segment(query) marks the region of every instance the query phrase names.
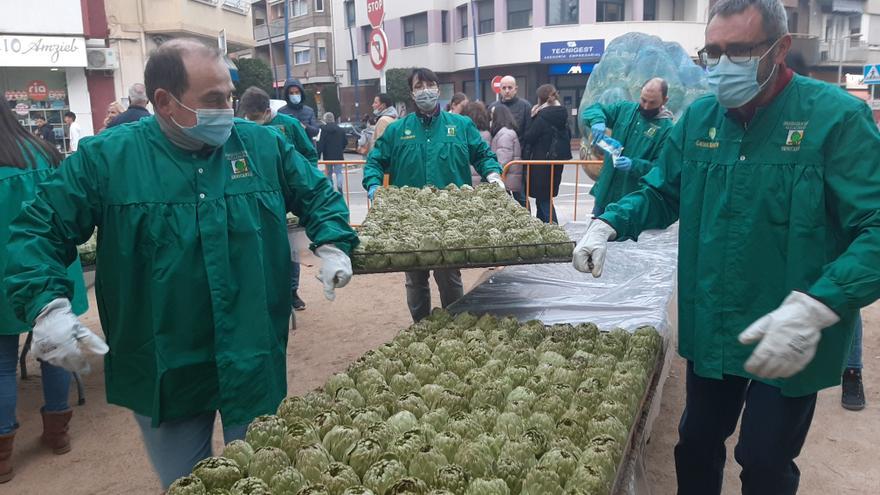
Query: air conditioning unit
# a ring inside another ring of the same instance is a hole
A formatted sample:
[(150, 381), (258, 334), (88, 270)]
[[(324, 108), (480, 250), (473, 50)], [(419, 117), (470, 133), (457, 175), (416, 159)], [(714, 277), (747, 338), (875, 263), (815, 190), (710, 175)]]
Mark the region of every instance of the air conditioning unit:
[(119, 66), (118, 59), (115, 50), (108, 48), (87, 48), (87, 69), (92, 70), (110, 70), (117, 69)]

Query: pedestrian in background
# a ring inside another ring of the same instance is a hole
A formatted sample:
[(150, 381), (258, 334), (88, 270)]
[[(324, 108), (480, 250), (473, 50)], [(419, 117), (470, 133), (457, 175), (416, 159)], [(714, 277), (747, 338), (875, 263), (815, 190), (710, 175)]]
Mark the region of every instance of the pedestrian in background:
[(310, 139), (315, 139), (319, 131), (319, 125), (316, 119), (315, 111), (312, 107), (305, 104), (305, 96), (304, 89), (299, 80), (291, 78), (286, 81), (283, 92), (286, 100), (286, 105), (278, 110), (278, 113), (295, 117), (302, 125)]
[[(344, 160), (344, 152), (347, 145), (347, 138), (345, 132), (335, 121), (334, 113), (328, 112), (323, 115), (324, 124), (321, 126), (317, 143), (317, 150), (320, 160), (329, 161), (339, 161)], [(334, 165), (325, 165), (324, 173), (332, 183), (334, 174), (336, 177), (336, 188), (339, 193), (344, 193), (344, 180), (343, 173), (344, 165), (340, 164)]]
[[(463, 107), (461, 115), (470, 119), (475, 124), (480, 136), (487, 145), (491, 145), (492, 136), (489, 130), (489, 113), (484, 104), (478, 101), (469, 102)], [(472, 186), (476, 187), (482, 180), (482, 176), (471, 163), (471, 170)]]
[(103, 121), (103, 126), (99, 132), (100, 132), (108, 128), (109, 124), (119, 115), (126, 110), (121, 105), (118, 101), (112, 101), (108, 106), (106, 115)]
[(68, 127), (69, 152), (74, 152), (77, 150), (79, 141), (82, 135), (82, 131), (80, 126), (76, 121), (76, 114), (69, 111), (64, 114), (64, 121)]
[(499, 101), (490, 103), (490, 109), (500, 105), (506, 106), (512, 113), (517, 126), (517, 133), (521, 143), (531, 121), (531, 114), (532, 106), (529, 101), (518, 96), (518, 87), (516, 79), (512, 76), (508, 75), (503, 77), (501, 81), (501, 89)]
[(463, 93), (455, 93), (447, 106), (446, 110), (451, 113), (456, 114), (462, 114), (464, 109), (469, 102), (467, 95)]
[(54, 130), (44, 117), (37, 117), (35, 121), (36, 121), (36, 126), (35, 134), (46, 142), (55, 147), (57, 143)]
[(142, 118), (151, 116), (146, 107), (149, 102), (144, 84), (140, 83), (134, 83), (129, 90), (129, 107), (107, 124), (107, 128), (111, 128), (125, 123), (136, 122)]
[[(496, 154), (503, 170), (507, 163), (521, 159), (521, 146), (516, 131), (516, 124), (512, 112), (503, 104), (492, 107), (490, 124), (491, 142), (491, 148)], [(523, 206), (527, 206), (527, 199), (524, 192), (524, 177), (522, 165), (511, 165), (503, 179), (508, 189), (512, 192), (515, 199)]]
[[(558, 99), (558, 93), (554, 85), (546, 84), (539, 87), (537, 91), (537, 103), (530, 113), (531, 121), (522, 141), (527, 151), (528, 160), (541, 160), (562, 161), (571, 159), (571, 134), (568, 124), (568, 111)], [(529, 196), (536, 199), (536, 216), (546, 223), (558, 223), (555, 208), (551, 208), (551, 197), (556, 197), (558, 194), (564, 166), (537, 165), (528, 167), (529, 185)]]

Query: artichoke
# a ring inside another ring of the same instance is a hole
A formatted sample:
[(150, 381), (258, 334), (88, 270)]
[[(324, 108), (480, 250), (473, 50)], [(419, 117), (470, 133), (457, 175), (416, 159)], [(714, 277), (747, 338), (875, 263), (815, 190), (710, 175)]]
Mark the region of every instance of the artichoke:
[(353, 469), (349, 466), (338, 462), (333, 462), (323, 472), (321, 478), (321, 483), (326, 487), (328, 492), (332, 495), (340, 495), (349, 487), (360, 485), (360, 479)]
[(439, 433), (434, 438), (433, 442), (436, 449), (448, 459), (453, 459), (463, 441), (460, 435), (451, 431), (444, 431)]
[(283, 400), (279, 406), (276, 414), (288, 423), (298, 418), (306, 419), (311, 418), (315, 415), (316, 411), (301, 397), (296, 396), (294, 397), (288, 397)]
[[(499, 459), (506, 459), (514, 462), (525, 469), (529, 469), (536, 464), (535, 448), (530, 442), (520, 440), (509, 440), (503, 445), (499, 454)], [(518, 475), (522, 478), (522, 472)]]
[(494, 461), (494, 457), (491, 448), (483, 443), (472, 442), (461, 445), (456, 454), (454, 460), (455, 464), (460, 466), (472, 477), (484, 477), (492, 474), (492, 469)]
[(248, 427), (245, 439), (255, 450), (265, 447), (273, 447), (280, 448), (282, 439), (286, 428), (286, 423), (280, 417), (273, 415), (263, 415), (254, 419)]
[(315, 416), (313, 421), (318, 430), (318, 437), (321, 439), (335, 427), (346, 424), (344, 418), (337, 412), (330, 410), (324, 410)]
[(246, 477), (236, 482), (230, 490), (232, 495), (273, 495), (272, 492), (266, 483), (261, 479), (254, 477)]
[(312, 484), (305, 487), (300, 490), (296, 495), (332, 495), (331, 493), (325, 485), (318, 483)]
[(290, 459), (295, 459), (297, 453), (303, 446), (318, 442), (320, 441), (317, 430), (312, 423), (301, 419), (296, 419), (288, 424), (281, 443), (281, 449), (287, 454)]
[(549, 414), (542, 412), (534, 412), (526, 422), (527, 429), (535, 429), (546, 437), (550, 437), (555, 435), (555, 426), (557, 421)]
[(466, 413), (457, 413), (452, 416), (447, 424), (447, 431), (456, 432), (463, 440), (472, 440), (484, 432), (477, 421), (470, 415)]
[(169, 495), (205, 495), (207, 491), (201, 479), (200, 479), (194, 475), (190, 475), (178, 479), (173, 482), (166, 493)]
[(538, 396), (533, 406), (534, 413), (545, 413), (555, 421), (559, 421), (566, 410), (567, 401), (564, 401), (558, 394), (551, 392), (546, 392)]
[(375, 423), (384, 421), (383, 409), (376, 407), (370, 407), (353, 410), (350, 414), (352, 426), (361, 432), (364, 432), (371, 425)]
[(437, 469), (434, 486), (437, 488), (446, 490), (456, 495), (464, 495), (469, 483), (469, 477), (463, 468), (455, 464), (450, 464)]
[(420, 389), (421, 384), (417, 378), (413, 373), (408, 372), (400, 374), (397, 374), (391, 377), (389, 384), (394, 393), (399, 396), (412, 392), (416, 392)]
[(394, 459), (382, 459), (371, 466), (366, 472), (363, 477), (363, 484), (378, 494), (383, 494), (398, 480), (407, 476), (407, 470), (400, 462)]
[(435, 430), (440, 431), (445, 428), (449, 420), (449, 414), (445, 408), (441, 408), (430, 411), (421, 417), (421, 422), (426, 425), (430, 425)]
[(243, 475), (247, 475), (247, 468), (254, 453), (254, 450), (252, 446), (243, 440), (234, 440), (226, 445), (222, 453), (222, 457), (233, 460), (238, 466)]
[(451, 414), (466, 410), (468, 405), (468, 399), (461, 393), (457, 391), (448, 389), (444, 389), (441, 393), (437, 406), (446, 409)]
[(371, 368), (366, 368), (357, 373), (355, 382), (357, 390), (365, 397), (369, 397), (369, 395), (379, 387), (387, 385), (386, 381), (382, 373), (378, 369), (370, 367)]
[(426, 495), (428, 491), (428, 487), (425, 482), (417, 478), (411, 477), (406, 477), (398, 480), (386, 491), (386, 495)]
[(323, 438), (322, 444), (332, 457), (338, 461), (343, 461), (349, 451), (360, 438), (360, 433), (357, 429), (347, 426), (334, 426)]
[(333, 458), (327, 450), (320, 443), (316, 443), (304, 446), (296, 453), (295, 466), (304, 476), (310, 483), (316, 483), (320, 481), (323, 470), (327, 468), (332, 461), (333, 463)]
[(206, 490), (217, 488), (229, 489), (237, 481), (243, 477), (242, 470), (234, 460), (222, 457), (209, 457), (197, 463), (193, 469), (193, 474), (203, 482)]
[(395, 410), (408, 411), (414, 414), (416, 418), (419, 418), (429, 410), (428, 406), (422, 396), (416, 392), (410, 392), (398, 398)]
[(391, 442), (388, 447), (388, 453), (392, 454), (397, 458), (405, 462), (407, 462), (427, 444), (423, 434), (417, 430), (410, 430)]
[(496, 434), (503, 435), (509, 438), (515, 438), (520, 436), (525, 431), (526, 427), (525, 423), (520, 415), (510, 412), (504, 412), (499, 415), (494, 426), (494, 431)]
[(345, 462), (353, 468), (355, 472), (359, 477), (363, 477), (369, 467), (378, 461), (384, 455), (384, 450), (381, 444), (372, 438), (362, 438), (356, 442), (347, 454)]
[(325, 384), (324, 390), (330, 397), (336, 397), (339, 390), (343, 388), (356, 388), (355, 381), (346, 373), (338, 373), (331, 376)]
[(274, 495), (286, 495), (299, 493), (297, 492), (307, 485), (306, 479), (298, 470), (293, 467), (287, 467), (274, 475), (269, 484), (271, 490)]
[(465, 494), (466, 495), (510, 495), (510, 491), (505, 481), (501, 479), (474, 479), (470, 484)]
[(341, 495), (377, 495), (371, 490), (361, 485), (349, 487)]
[(586, 433), (583, 427), (575, 420), (571, 418), (565, 417), (557, 423), (556, 431), (558, 436), (562, 437), (566, 437), (577, 443), (581, 442), (584, 440)]
[(472, 414), (473, 418), (477, 421), (483, 430), (488, 431), (494, 431), (499, 415), (498, 411), (495, 407), (486, 405), (488, 406), (480, 406), (473, 409)]
[(574, 473), (578, 466), (578, 458), (573, 454), (563, 449), (555, 448), (545, 453), (538, 462), (538, 466), (548, 467), (556, 471), (559, 476), (560, 482), (564, 487), (568, 480)]
[(421, 479), (428, 483), (429, 485), (433, 485), (437, 469), (448, 464), (448, 460), (439, 450), (430, 445), (426, 445), (413, 455), (409, 463), (409, 474), (414, 477)]
[(523, 495), (562, 495), (563, 491), (558, 474), (552, 469), (548, 467), (536, 466), (527, 473), (523, 482), (521, 493)]
[(418, 418), (412, 413), (408, 411), (401, 411), (387, 419), (387, 424), (399, 435), (418, 426)]
[(290, 461), (287, 455), (280, 449), (273, 447), (265, 447), (257, 450), (249, 463), (248, 470), (249, 476), (261, 479), (268, 484), (274, 475), (284, 469), (290, 466)]
[[(569, 479), (566, 485), (566, 495), (570, 494), (581, 493), (589, 494), (598, 493), (609, 493), (611, 488), (611, 482), (613, 474), (609, 474), (608, 470), (592, 465), (581, 464), (575, 471)], [(578, 493), (574, 490), (582, 490)]]
[(520, 493), (522, 484), (523, 473), (527, 468), (517, 461), (511, 458), (505, 457), (501, 457), (496, 462), (495, 471), (495, 475), (506, 483), (511, 493), (516, 494)]

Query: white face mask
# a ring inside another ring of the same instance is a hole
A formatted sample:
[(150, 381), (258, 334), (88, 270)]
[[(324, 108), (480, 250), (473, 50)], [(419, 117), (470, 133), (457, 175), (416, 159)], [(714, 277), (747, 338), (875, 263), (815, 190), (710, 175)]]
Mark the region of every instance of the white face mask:
[(413, 91), (413, 98), (417, 106), (422, 112), (427, 113), (432, 111), (436, 108), (439, 98), (439, 88), (429, 88)]
[(715, 94), (720, 104), (726, 108), (740, 108), (754, 99), (764, 88), (772, 78), (776, 68), (775, 64), (766, 80), (759, 84), (757, 80), (760, 62), (774, 49), (776, 42), (765, 52), (759, 57), (751, 57), (748, 62), (741, 64), (732, 62), (726, 54), (722, 54), (720, 60), (717, 65), (709, 67), (707, 80), (711, 91)]
[(230, 137), (233, 125), (234, 112), (231, 108), (221, 109), (193, 109), (185, 105), (172, 95), (170, 96), (182, 107), (196, 114), (196, 125), (189, 127), (184, 127), (179, 124), (172, 118), (171, 120), (186, 134), (191, 138), (197, 140), (214, 147), (222, 146)]

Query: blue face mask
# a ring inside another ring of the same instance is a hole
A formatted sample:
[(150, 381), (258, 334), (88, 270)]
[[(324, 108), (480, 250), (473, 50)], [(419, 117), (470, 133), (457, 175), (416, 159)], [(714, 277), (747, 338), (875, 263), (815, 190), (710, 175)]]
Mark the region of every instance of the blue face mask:
[(752, 57), (748, 62), (741, 64), (731, 62), (726, 54), (721, 55), (719, 63), (708, 70), (708, 84), (710, 89), (716, 96), (720, 104), (726, 108), (737, 108), (741, 107), (754, 99), (772, 78), (776, 68), (775, 64), (771, 73), (763, 83), (759, 84), (757, 80), (759, 66), (762, 59), (772, 50), (773, 46), (760, 57)]
[(291, 104), (297, 105), (301, 103), (303, 97), (299, 94), (290, 94), (288, 98)]
[(172, 120), (186, 135), (207, 145), (215, 147), (222, 146), (229, 139), (232, 130), (234, 113), (232, 109), (193, 109), (185, 105), (172, 95), (175, 100), (179, 104), (184, 108), (196, 114), (196, 125), (191, 127), (185, 127)]

